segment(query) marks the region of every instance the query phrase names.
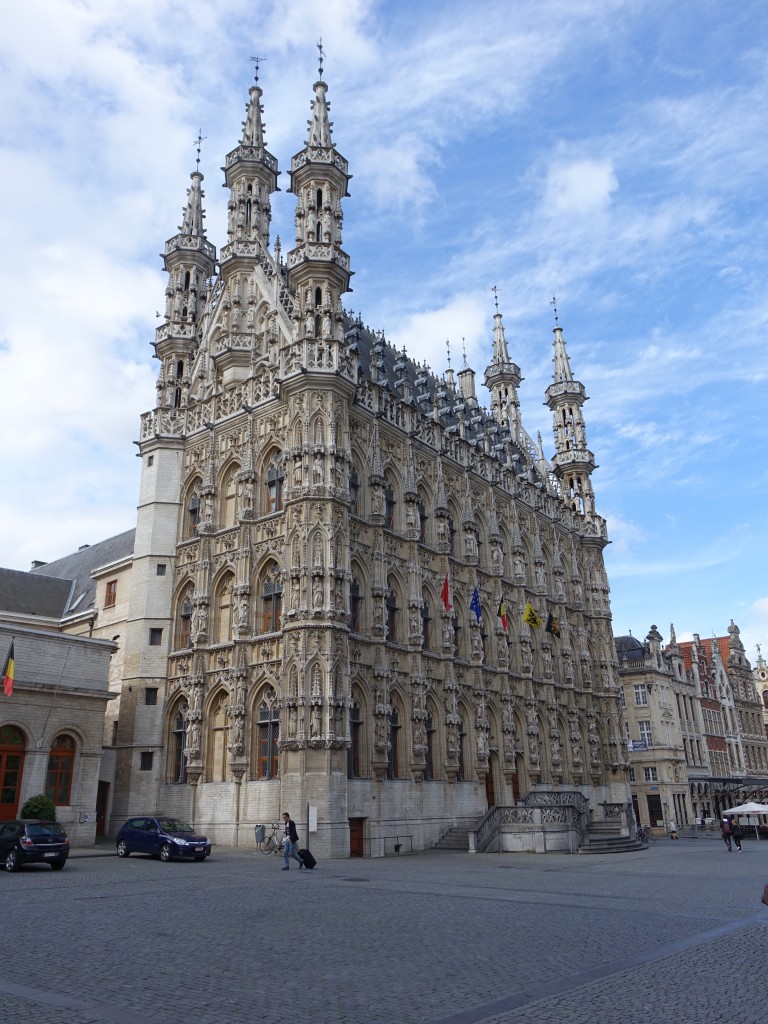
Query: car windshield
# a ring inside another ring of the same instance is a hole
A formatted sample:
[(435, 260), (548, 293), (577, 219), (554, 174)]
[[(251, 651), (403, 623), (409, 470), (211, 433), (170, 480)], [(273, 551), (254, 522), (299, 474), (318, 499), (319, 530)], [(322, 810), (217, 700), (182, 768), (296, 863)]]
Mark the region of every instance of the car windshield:
[(37, 837), (49, 835), (53, 835), (60, 836), (63, 832), (63, 828), (57, 823), (35, 823), (27, 826), (27, 834), (31, 837)]
[(161, 829), (168, 832), (189, 833), (194, 831), (190, 825), (177, 819), (169, 818), (159, 818), (158, 823)]

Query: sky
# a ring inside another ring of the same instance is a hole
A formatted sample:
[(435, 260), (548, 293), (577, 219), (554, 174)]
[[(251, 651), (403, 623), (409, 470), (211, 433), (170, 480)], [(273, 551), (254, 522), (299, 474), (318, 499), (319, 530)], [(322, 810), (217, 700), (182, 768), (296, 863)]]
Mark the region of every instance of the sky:
[(167, 282), (158, 253), (179, 227), (200, 131), (208, 238), (219, 247), (227, 240), (223, 156), (238, 144), (257, 55), (268, 145), (283, 171), (273, 205), (273, 232), (292, 246), (294, 197), (286, 193), (291, 156), (303, 148), (321, 38), (336, 145), (354, 174), (344, 206), (344, 245), (355, 273), (346, 307), (439, 374), (467, 358), (484, 404), (483, 372), (491, 358), (495, 287), (511, 357), (524, 373), (520, 394), (524, 426), (554, 454), (551, 414), (542, 401), (552, 373), (553, 296), (574, 372), (589, 394), (585, 413), (598, 512), (608, 521), (607, 565), (615, 632), (643, 638), (654, 623), (667, 640), (673, 622), (679, 639), (724, 634), (733, 618), (753, 664), (756, 644), (768, 644), (766, 405), (768, 234), (765, 230), (768, 153), (768, 21), (764, 0), (474, 0), (387, 0), (30, 0), (4, 7), (0, 51), (0, 505), (0, 567), (27, 569), (133, 527), (140, 475), (136, 450), (140, 414), (154, 407), (157, 366), (151, 346)]

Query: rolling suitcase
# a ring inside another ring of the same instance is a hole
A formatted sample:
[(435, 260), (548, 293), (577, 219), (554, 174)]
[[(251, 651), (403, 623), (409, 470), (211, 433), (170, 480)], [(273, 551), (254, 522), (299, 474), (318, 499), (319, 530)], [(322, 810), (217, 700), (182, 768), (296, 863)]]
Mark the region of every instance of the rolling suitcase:
[(308, 849), (300, 849), (298, 852), (303, 864), (306, 869), (313, 869), (316, 865), (316, 860)]

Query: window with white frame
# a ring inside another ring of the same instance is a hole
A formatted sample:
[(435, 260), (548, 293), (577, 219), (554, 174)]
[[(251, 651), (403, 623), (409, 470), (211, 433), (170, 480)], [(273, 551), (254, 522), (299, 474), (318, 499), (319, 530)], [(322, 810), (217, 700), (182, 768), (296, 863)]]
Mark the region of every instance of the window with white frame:
[(634, 686), (635, 706), (648, 706), (648, 693), (645, 684), (638, 684)]

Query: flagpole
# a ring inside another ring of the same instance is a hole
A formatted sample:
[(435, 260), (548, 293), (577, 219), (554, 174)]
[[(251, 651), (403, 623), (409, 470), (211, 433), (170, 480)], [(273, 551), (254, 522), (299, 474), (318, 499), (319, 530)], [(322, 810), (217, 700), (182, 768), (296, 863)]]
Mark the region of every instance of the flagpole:
[(56, 684), (51, 701), (43, 727), (41, 731), (39, 742), (39, 746), (42, 746), (46, 730), (59, 688), (63, 677), (64, 671), (71, 648), (68, 645), (65, 656)]

